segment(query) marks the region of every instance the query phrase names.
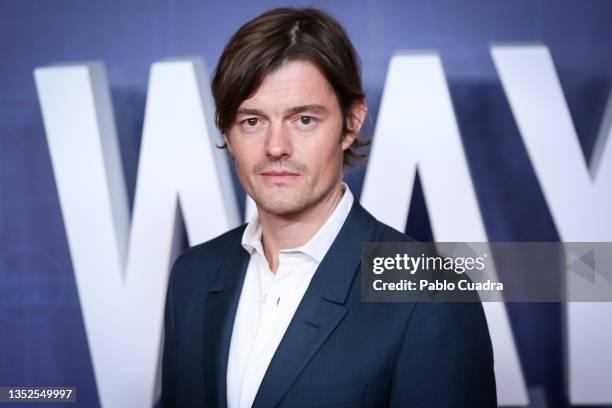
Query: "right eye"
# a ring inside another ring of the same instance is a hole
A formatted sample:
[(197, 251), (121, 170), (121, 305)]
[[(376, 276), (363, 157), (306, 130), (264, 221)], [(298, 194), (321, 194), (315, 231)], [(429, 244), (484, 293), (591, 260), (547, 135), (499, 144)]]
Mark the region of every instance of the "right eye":
[(257, 125), (259, 121), (257, 118), (249, 118), (243, 121), (243, 122), (246, 126), (253, 127)]

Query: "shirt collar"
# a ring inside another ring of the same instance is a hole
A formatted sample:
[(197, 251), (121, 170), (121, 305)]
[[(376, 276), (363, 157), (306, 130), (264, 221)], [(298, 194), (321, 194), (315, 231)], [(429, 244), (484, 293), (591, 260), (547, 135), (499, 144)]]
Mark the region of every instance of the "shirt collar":
[[(299, 252), (307, 255), (320, 263), (335, 239), (346, 219), (354, 202), (354, 198), (347, 184), (342, 182), (343, 195), (340, 201), (332, 213), (322, 226), (308, 242), (299, 247), (281, 250), (280, 253), (290, 253)], [(242, 236), (242, 246), (252, 255), (255, 250), (262, 256), (265, 256), (261, 242), (262, 232), (262, 228), (257, 214), (255, 214), (248, 224)]]

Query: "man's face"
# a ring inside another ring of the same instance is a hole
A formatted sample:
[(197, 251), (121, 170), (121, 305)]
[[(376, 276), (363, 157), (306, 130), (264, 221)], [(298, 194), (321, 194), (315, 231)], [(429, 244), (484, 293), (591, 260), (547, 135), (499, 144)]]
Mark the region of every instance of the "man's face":
[(238, 175), (244, 188), (257, 204), (260, 210), (279, 215), (297, 213), (319, 203), (334, 192), (342, 177), (342, 154), (352, 143), (356, 134), (350, 133), (341, 141), (343, 118), (337, 98), (330, 84), (312, 62), (290, 61), (265, 77), (260, 87), (254, 95), (242, 102), (237, 112), (236, 118), (226, 137), (229, 149), (235, 160)]

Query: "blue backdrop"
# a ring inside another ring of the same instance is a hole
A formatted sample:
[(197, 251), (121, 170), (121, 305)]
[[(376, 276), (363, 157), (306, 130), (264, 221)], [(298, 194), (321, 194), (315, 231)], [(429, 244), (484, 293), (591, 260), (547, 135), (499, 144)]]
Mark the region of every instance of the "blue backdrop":
[[(242, 23), (267, 9), (288, 3), (261, 0), (212, 2), (191, 0), (123, 1), (86, 2), (81, 0), (3, 0), (0, 4), (0, 385), (70, 385), (78, 387), (79, 406), (95, 407), (99, 405), (78, 297), (33, 77), (33, 68), (59, 62), (102, 60), (107, 66), (131, 203), (133, 198), (149, 68), (152, 63), (167, 57), (204, 56), (209, 68), (214, 67), (228, 38)], [(374, 126), (390, 58), (397, 51), (411, 49), (434, 49), (441, 56), (488, 236), (493, 241), (557, 241), (558, 236), (489, 54), (490, 43), (513, 42), (543, 43), (550, 48), (586, 159), (590, 158), (612, 79), (612, 3), (605, 0), (537, 0), (360, 1), (336, 0), (289, 4), (319, 6), (338, 18), (348, 31), (362, 59), (365, 85)], [(562, 311), (558, 304), (509, 304), (508, 309), (528, 387), (543, 387), (550, 406), (567, 406), (563, 365)], [(419, 238), (432, 239), (422, 196), (417, 186), (406, 231)], [(346, 177), (352, 189), (359, 197), (365, 167), (354, 168)]]

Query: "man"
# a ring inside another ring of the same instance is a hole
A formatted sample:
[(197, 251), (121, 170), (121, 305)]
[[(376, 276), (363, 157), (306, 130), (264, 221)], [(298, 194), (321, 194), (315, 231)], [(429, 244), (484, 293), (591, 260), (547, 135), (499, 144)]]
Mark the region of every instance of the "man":
[(213, 80), (213, 92), (217, 109), (216, 122), (232, 155), (241, 184), (257, 205), (258, 215), (248, 223), (184, 252), (176, 261), (171, 274), (166, 307), (162, 384), (162, 406), (259, 407), (333, 406), (484, 407), (496, 406), (492, 349), (481, 303), (361, 303), (359, 269), (362, 241), (409, 241), (408, 237), (377, 221), (359, 205), (342, 179), (343, 167), (358, 159), (359, 133), (367, 113), (357, 56), (344, 30), (332, 17), (315, 9), (275, 9), (247, 23), (233, 36), (223, 52)]

